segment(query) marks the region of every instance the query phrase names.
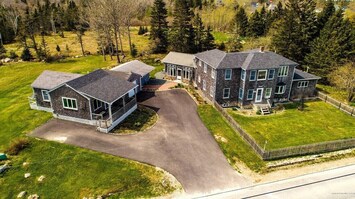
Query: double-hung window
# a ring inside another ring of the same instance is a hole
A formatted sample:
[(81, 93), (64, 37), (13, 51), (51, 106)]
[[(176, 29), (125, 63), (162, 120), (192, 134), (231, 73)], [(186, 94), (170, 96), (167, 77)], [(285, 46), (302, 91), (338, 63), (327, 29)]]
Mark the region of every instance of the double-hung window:
[(267, 70), (260, 70), (259, 69), (258, 74), (257, 80), (266, 80), (267, 74)]
[(265, 93), (265, 98), (268, 99), (272, 96), (271, 95), (272, 88), (266, 88)]
[(248, 91), (247, 100), (252, 100), (254, 96), (254, 90), (253, 89), (249, 89)]
[(49, 91), (47, 90), (41, 90), (42, 94), (43, 101), (50, 102), (50, 98)]
[(205, 63), (202, 65), (204, 66), (203, 71), (204, 69), (204, 73), (207, 73), (207, 64)]
[(278, 75), (279, 77), (283, 77), (288, 76), (289, 66), (282, 66), (279, 70)]
[(211, 71), (211, 78), (214, 79), (215, 79), (216, 71), (217, 70), (213, 69)]
[(277, 86), (275, 92), (275, 94), (281, 94), (285, 93), (286, 86), (284, 85), (282, 86)]
[(274, 79), (275, 69), (270, 69), (269, 72), (268, 76), (268, 80), (270, 80)]
[(231, 80), (232, 74), (232, 70), (230, 69), (226, 69), (225, 72), (225, 80)]
[(256, 79), (256, 73), (257, 71), (256, 70), (252, 70), (250, 73), (250, 79), (248, 80), (253, 81), (257, 80)]
[(203, 80), (203, 90), (206, 90), (206, 80)]
[(102, 107), (102, 102), (98, 100), (94, 99), (93, 102), (94, 111)]
[(215, 93), (215, 88), (216, 87), (212, 86), (210, 88), (210, 96), (213, 97), (214, 97)]
[(77, 104), (77, 100), (73, 98), (62, 97), (62, 100), (63, 108), (73, 110), (78, 110)]
[(299, 81), (297, 87), (299, 88), (303, 88), (308, 87), (309, 82), (307, 81)]
[(202, 82), (201, 81), (201, 76), (199, 74), (198, 79), (198, 83)]
[(243, 90), (241, 87), (239, 90), (239, 99), (243, 99), (243, 93), (244, 95)]
[(244, 81), (245, 80), (246, 72), (244, 69), (242, 69), (241, 74), (241, 79)]
[(223, 99), (228, 99), (230, 96), (230, 88), (224, 88), (223, 91)]

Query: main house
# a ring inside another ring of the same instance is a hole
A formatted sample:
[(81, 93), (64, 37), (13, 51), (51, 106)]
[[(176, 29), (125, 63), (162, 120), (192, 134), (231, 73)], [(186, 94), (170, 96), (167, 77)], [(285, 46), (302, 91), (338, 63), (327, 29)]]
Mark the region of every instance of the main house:
[[(198, 53), (194, 55), (178, 53), (180, 57), (185, 57), (184, 62), (178, 59), (175, 52), (170, 53), (163, 59), (166, 75), (171, 78), (189, 81), (199, 88), (206, 97), (213, 101), (215, 101), (224, 106), (232, 106), (236, 105), (244, 107), (251, 107), (254, 105), (262, 107), (269, 106), (276, 102), (281, 102), (303, 98), (308, 98), (315, 97), (316, 93), (316, 86), (317, 82), (320, 78), (309, 73), (296, 69), (299, 64), (273, 52), (266, 51), (262, 48), (253, 50), (241, 52), (229, 53), (224, 52), (217, 49)], [(185, 76), (180, 71), (191, 71), (189, 76)]]
[(114, 68), (111, 70), (104, 70), (100, 69), (85, 75), (76, 74), (51, 71), (44, 71), (32, 84), (33, 94), (30, 98), (30, 107), (34, 109), (52, 112), (54, 117), (61, 119), (97, 126), (97, 129), (102, 132), (109, 132), (129, 115), (137, 108), (137, 104), (136, 95), (149, 78), (149, 74), (154, 68), (137, 61), (133, 61)]

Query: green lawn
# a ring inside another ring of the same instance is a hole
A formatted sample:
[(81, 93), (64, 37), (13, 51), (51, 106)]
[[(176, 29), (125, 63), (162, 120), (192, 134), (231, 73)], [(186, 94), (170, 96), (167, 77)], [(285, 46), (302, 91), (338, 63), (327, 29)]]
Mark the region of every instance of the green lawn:
[(223, 152), (232, 166), (237, 169), (235, 163), (239, 161), (243, 162), (251, 169), (258, 172), (263, 170), (265, 167), (265, 162), (260, 159), (250, 146), (243, 141), (239, 134), (234, 131), (215, 108), (210, 105), (199, 105), (198, 110), (199, 115), (205, 125), (215, 138)]
[(317, 84), (317, 89), (333, 98), (337, 100), (350, 105), (351, 106), (355, 106), (355, 98), (352, 102), (348, 102), (347, 99), (347, 92), (343, 90), (339, 89), (335, 87), (319, 84)]
[[(173, 191), (168, 187), (163, 189), (161, 183), (163, 179), (163, 175), (157, 173), (153, 167), (141, 164), (136, 162), (115, 157), (101, 154), (78, 148), (46, 141), (38, 141), (31, 139), (31, 147), (18, 155), (11, 158), (13, 167), (7, 172), (5, 176), (0, 177), (0, 198), (12, 198), (20, 192), (24, 190), (38, 193), (42, 198), (82, 198), (82, 196), (89, 194), (102, 194), (112, 191), (118, 191), (121, 197), (144, 197), (157, 196)], [(101, 56), (89, 56), (89, 57), (74, 59), (69, 59), (51, 64), (39, 62), (33, 63), (26, 62), (13, 64), (7, 64), (0, 67), (0, 141), (0, 152), (3, 152), (8, 146), (10, 141), (18, 137), (22, 137), (35, 128), (50, 119), (51, 115), (47, 113), (30, 109), (28, 103), (27, 97), (31, 95), (32, 91), (30, 85), (39, 74), (45, 69), (79, 73), (86, 73), (99, 68), (109, 68), (115, 64), (115, 61), (104, 62)], [(32, 173), (33, 177), (24, 180), (23, 176), (25, 171), (21, 166), (24, 161), (28, 161), (31, 163), (27, 171)], [(42, 174), (47, 176), (44, 184), (39, 184), (35, 178)]]
[(266, 140), (267, 142), (266, 149), (275, 149), (293, 146), (303, 145), (327, 141), (351, 138), (355, 138), (355, 118), (350, 116), (330, 105), (321, 101), (315, 101), (311, 102), (307, 102), (304, 112), (297, 109), (297, 105), (293, 104), (285, 105), (286, 109), (284, 112), (266, 116), (252, 116), (250, 117), (238, 114), (238, 111), (233, 111), (232, 109), (228, 109), (229, 114), (258, 142), (260, 146), (264, 146)]

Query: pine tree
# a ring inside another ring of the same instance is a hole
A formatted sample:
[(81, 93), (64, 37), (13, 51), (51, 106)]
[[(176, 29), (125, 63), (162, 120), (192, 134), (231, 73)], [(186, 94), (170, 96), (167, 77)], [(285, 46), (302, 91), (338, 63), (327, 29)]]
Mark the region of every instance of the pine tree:
[(343, 10), (338, 10), (329, 20), (325, 25), (323, 30), (321, 32), (319, 38), (315, 39), (312, 44), (311, 53), (307, 55), (306, 60), (307, 66), (309, 66), (311, 71), (312, 72), (324, 78), (321, 80), (327, 84), (327, 78), (328, 74), (334, 70), (336, 66), (343, 64), (347, 59), (351, 59), (354, 55), (355, 43), (355, 38), (354, 27), (348, 19), (343, 19)]
[(216, 46), (214, 40), (215, 40), (212, 34), (212, 31), (210, 26), (208, 26), (206, 31), (205, 32), (202, 45), (202, 51), (211, 50), (215, 48)]
[(132, 57), (136, 57), (138, 53), (137, 49), (134, 43), (132, 43), (132, 45), (131, 49), (132, 49), (130, 53)]
[(188, 0), (176, 0), (175, 3), (174, 9), (173, 16), (174, 17), (170, 34), (171, 49), (178, 52), (191, 53), (197, 52), (196, 51), (194, 29), (192, 25), (192, 19), (194, 15), (190, 7), (192, 7), (191, 6)]
[(150, 39), (151, 39), (153, 43), (153, 47), (152, 51), (155, 53), (164, 53), (167, 51), (168, 45), (168, 30), (167, 15), (167, 11), (165, 6), (165, 2), (162, 0), (155, 0), (154, 3), (151, 13), (151, 28)]
[(198, 13), (194, 18), (193, 23), (195, 31), (195, 41), (196, 51), (199, 52), (203, 51), (203, 47), (205, 30), (204, 30), (205, 28), (203, 24), (202, 20), (199, 15)]
[(27, 47), (25, 47), (21, 55), (21, 59), (24, 61), (30, 61), (33, 57), (30, 51)]
[(258, 37), (263, 35), (265, 31), (265, 26), (260, 14), (256, 9), (255, 11), (252, 15), (249, 20), (248, 32), (248, 36), (253, 37)]
[(243, 37), (245, 37), (247, 35), (248, 25), (248, 17), (246, 13), (244, 8), (243, 7), (239, 7), (239, 9), (237, 11), (235, 18), (235, 24), (236, 34), (238, 34)]
[(319, 34), (324, 27), (326, 23), (329, 19), (335, 12), (335, 8), (333, 0), (328, 0), (323, 10), (318, 16), (318, 26)]
[(279, 1), (276, 7), (273, 12), (273, 19), (274, 21), (277, 20), (281, 19), (284, 14), (284, 10), (283, 5), (281, 1)]

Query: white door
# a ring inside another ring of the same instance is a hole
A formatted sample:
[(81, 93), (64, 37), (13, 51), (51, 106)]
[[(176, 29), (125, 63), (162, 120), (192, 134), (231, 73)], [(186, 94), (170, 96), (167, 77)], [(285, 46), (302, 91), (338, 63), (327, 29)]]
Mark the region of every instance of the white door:
[(258, 88), (256, 94), (255, 102), (261, 102), (262, 100), (263, 92), (263, 88)]
[(181, 69), (177, 69), (177, 80), (181, 80), (182, 78), (182, 70)]

